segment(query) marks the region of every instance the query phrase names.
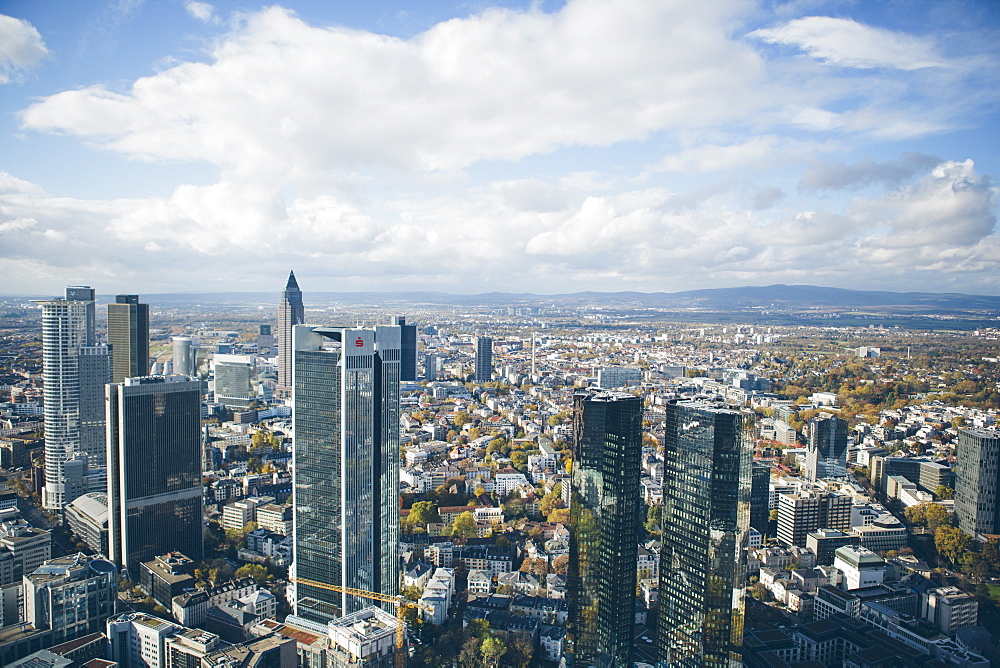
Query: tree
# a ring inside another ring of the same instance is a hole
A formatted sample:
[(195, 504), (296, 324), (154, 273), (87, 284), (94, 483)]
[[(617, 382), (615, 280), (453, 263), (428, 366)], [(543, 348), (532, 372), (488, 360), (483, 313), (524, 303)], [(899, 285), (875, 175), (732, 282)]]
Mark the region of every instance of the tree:
[(402, 594), (406, 599), (413, 601), (419, 601), (421, 597), (422, 593), (421, 589), (414, 585), (411, 585), (403, 587)]
[(569, 556), (566, 554), (562, 554), (554, 558), (551, 566), (552, 572), (565, 576), (568, 570)]
[(266, 581), (268, 573), (266, 568), (260, 564), (246, 564), (235, 571), (234, 576), (237, 579), (241, 579), (249, 577), (254, 579), (259, 585)]
[(948, 512), (942, 505), (936, 504), (929, 504), (925, 511), (926, 524), (929, 529), (936, 532), (939, 527), (946, 525), (950, 523), (950, 518)]
[(565, 506), (560, 495), (555, 493), (555, 489), (553, 491), (543, 496), (540, 503), (540, 512), (542, 516), (547, 517), (551, 514), (552, 511)]
[(501, 658), (507, 650), (506, 644), (498, 637), (491, 635), (483, 640), (480, 647), (480, 651), (482, 656), (483, 664), (489, 668), (497, 668)]
[(515, 634), (511, 640), (506, 652), (503, 658), (502, 665), (517, 668), (527, 668), (531, 663), (534, 652), (534, 646), (527, 638), (519, 634)]
[(425, 528), (428, 523), (436, 522), (440, 520), (434, 503), (430, 501), (418, 501), (413, 504), (407, 517), (407, 523), (412, 526), (419, 526)]
[(453, 523), (451, 535), (464, 538), (472, 538), (478, 536), (478, 529), (474, 518), (471, 512), (465, 511), (457, 516)]
[(644, 526), (645, 529), (648, 533), (658, 535), (660, 531), (662, 511), (662, 506), (654, 505), (647, 508), (647, 517)]
[(456, 428), (460, 429), (471, 420), (471, 419), (468, 413), (464, 411), (456, 411), (453, 418), (453, 423)]
[(547, 519), (547, 521), (554, 523), (567, 524), (570, 522), (571, 515), (570, 514), (570, 510), (566, 508), (560, 508), (551, 512)]
[(474, 637), (469, 637), (464, 642), (458, 656), (459, 665), (463, 668), (479, 668), (481, 660), (480, 647), (482, 641), (478, 638)]
[(938, 500), (949, 500), (954, 499), (954, 489), (943, 485), (939, 485), (935, 488), (934, 495)]
[(941, 526), (936, 530), (935, 537), (935, 546), (939, 554), (947, 559), (953, 564), (958, 563), (961, 555), (971, 547), (971, 540), (968, 535), (959, 529), (949, 526)]

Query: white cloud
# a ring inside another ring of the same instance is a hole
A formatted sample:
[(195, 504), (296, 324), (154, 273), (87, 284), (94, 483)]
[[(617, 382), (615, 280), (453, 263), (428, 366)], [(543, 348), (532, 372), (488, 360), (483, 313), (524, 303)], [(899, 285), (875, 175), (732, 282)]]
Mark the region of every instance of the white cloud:
[[(707, 3), (695, 7), (577, 0), (553, 15), (537, 10), (518, 12), (493, 9), (469, 18), (446, 21), (407, 41), (359, 31), (310, 26), (286, 10), (274, 6), (251, 15), (211, 51), (212, 62), (182, 64), (139, 80), (124, 94), (97, 86), (55, 94), (26, 109), (21, 116), (25, 128), (78, 135), (106, 148), (141, 159), (202, 160), (266, 180), (303, 178), (318, 172), (385, 165), (430, 171), (462, 169), (480, 160), (514, 160), (566, 146), (601, 146), (645, 136), (662, 128), (699, 127), (749, 113), (768, 102), (761, 91), (762, 62), (750, 47), (727, 37), (728, 24), (741, 3)], [(745, 102), (737, 111), (724, 101), (737, 93)]]
[(27, 21), (0, 14), (0, 84), (5, 84), (17, 78), (21, 72), (34, 66), (42, 59), (48, 55), (48, 51), (37, 29)]
[(215, 9), (213, 5), (204, 2), (200, 2), (192, 0), (185, 4), (185, 8), (189, 15), (198, 20), (207, 23), (219, 23), (218, 19), (214, 14)]
[(905, 34), (865, 25), (850, 19), (821, 16), (812, 16), (792, 20), (778, 27), (757, 30), (749, 34), (769, 43), (796, 46), (814, 58), (830, 64), (845, 67), (866, 69), (873, 68), (892, 68), (904, 70), (912, 70), (944, 66), (944, 61), (937, 54), (929, 41)]

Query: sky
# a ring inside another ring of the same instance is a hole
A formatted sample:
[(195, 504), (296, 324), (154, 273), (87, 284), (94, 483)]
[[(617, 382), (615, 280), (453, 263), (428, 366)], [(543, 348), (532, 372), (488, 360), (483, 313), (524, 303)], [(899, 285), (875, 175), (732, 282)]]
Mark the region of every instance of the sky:
[(488, 292), (663, 291), (785, 283), (861, 289), (1000, 294), (1000, 232), (997, 228), (1000, 164), (1000, 5), (992, 0), (754, 0), (382, 1), (197, 2), (186, 0), (0, 0), (0, 294), (58, 294), (66, 284), (92, 284), (100, 294), (280, 290), (292, 268), (303, 290)]

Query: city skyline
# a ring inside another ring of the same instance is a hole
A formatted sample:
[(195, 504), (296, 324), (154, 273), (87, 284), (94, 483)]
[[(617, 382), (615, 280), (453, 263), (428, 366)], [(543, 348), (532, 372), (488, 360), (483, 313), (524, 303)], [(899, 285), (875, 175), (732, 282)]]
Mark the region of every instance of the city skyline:
[(777, 283), (996, 294), (1000, 248), (996, 226), (998, 157), (989, 148), (998, 132), (997, 5), (985, 1), (893, 3), (629, 2), (620, 8), (597, 2), (388, 3), (359, 7), (292, 0), (281, 5), (191, 2), (74, 3), (72, 10), (22, 0), (6, 3), (0, 21), (0, 187), (3, 293), (46, 292), (86, 280), (146, 294), (203, 289), (245, 291), (291, 265), (337, 290), (570, 291), (594, 289), (651, 291)]

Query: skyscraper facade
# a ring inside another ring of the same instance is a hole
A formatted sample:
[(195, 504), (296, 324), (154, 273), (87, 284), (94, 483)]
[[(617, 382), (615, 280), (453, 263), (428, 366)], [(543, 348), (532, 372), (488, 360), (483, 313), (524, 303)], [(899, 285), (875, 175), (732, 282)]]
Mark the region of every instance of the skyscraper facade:
[(475, 365), (475, 382), (487, 382), (492, 379), (493, 367), (493, 339), (490, 337), (482, 336), (477, 338), (476, 342)]
[(763, 536), (769, 534), (768, 530), (770, 511), (770, 467), (764, 463), (753, 463), (752, 468), (750, 519), (750, 526), (756, 530)]
[(301, 291), (298, 285), (293, 271), (290, 271), (288, 279), (279, 304), (278, 325), (278, 376), (275, 391), (276, 396), (290, 396), (292, 392), (293, 339), (293, 327), (304, 323), (304, 308)]
[(955, 476), (955, 513), (959, 529), (970, 535), (1000, 533), (1000, 501), (997, 496), (1000, 491), (1000, 430), (976, 429), (960, 429), (956, 449)]
[(740, 666), (744, 610), (745, 562), (743, 556), (749, 527), (753, 433), (752, 415), (708, 401), (695, 400), (667, 404), (664, 461), (662, 540), (657, 645), (660, 661), (669, 666)]
[(196, 371), (195, 366), (195, 355), (192, 338), (184, 336), (176, 336), (172, 338), (172, 347), (173, 373), (177, 375), (194, 376)]
[(118, 383), (129, 377), (146, 376), (149, 370), (149, 306), (138, 302), (138, 295), (117, 295), (115, 303), (108, 303), (108, 343), (111, 347), (112, 359), (112, 382)]
[(574, 395), (574, 431), (570, 513), (570, 547), (567, 594), (569, 609), (569, 628), (575, 665), (607, 667), (631, 666), (636, 585), (641, 439), (642, 399), (634, 395), (612, 392), (587, 392)]
[(848, 425), (846, 420), (828, 413), (822, 413), (809, 421), (808, 426), (809, 433), (806, 457), (805, 476), (807, 480), (814, 481), (825, 478), (845, 478), (847, 473)]
[(415, 325), (407, 325), (405, 317), (399, 316), (395, 318), (394, 325), (399, 326), (401, 334), (401, 366), (400, 377), (401, 381), (415, 381), (417, 378), (417, 338)]
[(230, 408), (243, 409), (247, 407), (253, 399), (251, 384), (251, 380), (254, 370), (254, 356), (246, 355), (216, 354), (213, 359), (214, 365), (214, 378), (215, 400)]
[(43, 505), (46, 509), (57, 510), (88, 491), (86, 479), (90, 457), (97, 466), (103, 463), (103, 434), (104, 428), (103, 385), (110, 380), (110, 361), (108, 347), (95, 345), (94, 325), (95, 321), (94, 290), (85, 286), (66, 287), (66, 298), (38, 301), (42, 308), (42, 319), (45, 438), (45, 485), (43, 489)]
[(179, 551), (195, 561), (203, 556), (202, 529), (202, 462), (200, 382), (183, 376), (149, 376), (126, 379), (123, 383), (106, 385), (108, 476), (108, 518), (110, 559), (136, 577), (138, 564), (170, 551)]
[[(373, 329), (298, 326), (294, 328), (294, 500), (294, 565), (296, 578), (393, 595), (398, 591), (399, 564), (398, 543), (399, 507), (399, 402), (400, 328), (393, 326), (378, 326)], [(316, 621), (328, 621), (365, 608), (370, 601), (297, 582), (294, 614)]]

